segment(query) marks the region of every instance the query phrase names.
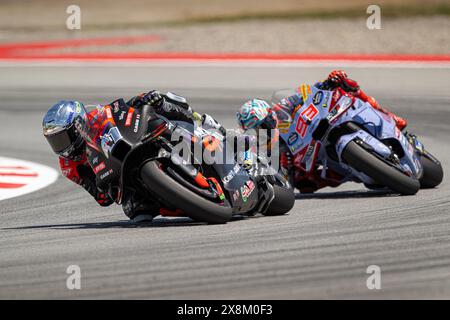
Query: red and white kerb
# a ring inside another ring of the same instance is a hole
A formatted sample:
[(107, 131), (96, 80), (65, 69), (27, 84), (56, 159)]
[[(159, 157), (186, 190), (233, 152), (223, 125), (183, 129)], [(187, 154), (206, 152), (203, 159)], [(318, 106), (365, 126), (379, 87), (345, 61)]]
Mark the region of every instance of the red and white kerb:
[(28, 161), (10, 158), (0, 157), (0, 200), (2, 200), (26, 194), (43, 188), (56, 181), (58, 175), (57, 171), (49, 167)]

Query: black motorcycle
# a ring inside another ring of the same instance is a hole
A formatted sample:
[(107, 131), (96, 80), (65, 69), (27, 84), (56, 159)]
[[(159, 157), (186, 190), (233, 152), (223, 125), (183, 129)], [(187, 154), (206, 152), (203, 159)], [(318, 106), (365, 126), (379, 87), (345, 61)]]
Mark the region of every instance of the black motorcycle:
[[(199, 158), (195, 150), (208, 150), (210, 155), (220, 151), (225, 154), (227, 146), (226, 138), (202, 129), (200, 136), (192, 123), (180, 121), (172, 121), (154, 112), (151, 106), (134, 109), (125, 104), (116, 102), (113, 106), (106, 106), (104, 111), (106, 120), (100, 134), (88, 144), (88, 160), (97, 176), (97, 184), (101, 189), (106, 190), (119, 205), (129, 192), (145, 192), (144, 196), (150, 200), (155, 201), (167, 212), (189, 217), (196, 221), (212, 223), (225, 223), (231, 219), (233, 215), (252, 215), (259, 213), (266, 215), (281, 215), (287, 213), (294, 205), (294, 195), (288, 182), (278, 173), (267, 174), (269, 168), (268, 163), (261, 158), (250, 168), (245, 168), (238, 160), (231, 164), (223, 163), (207, 163)], [(178, 141), (173, 141), (174, 136), (180, 137)], [(233, 150), (237, 160), (238, 151)]]

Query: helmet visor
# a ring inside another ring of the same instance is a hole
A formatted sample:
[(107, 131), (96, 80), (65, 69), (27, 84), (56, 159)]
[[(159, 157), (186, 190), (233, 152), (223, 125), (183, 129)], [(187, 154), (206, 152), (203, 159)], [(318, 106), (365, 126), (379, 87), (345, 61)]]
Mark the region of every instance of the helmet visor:
[(49, 134), (44, 134), (53, 151), (57, 154), (62, 154), (72, 146), (74, 145), (78, 138), (78, 136), (76, 135), (74, 126), (72, 125), (70, 128), (63, 130), (56, 131)]

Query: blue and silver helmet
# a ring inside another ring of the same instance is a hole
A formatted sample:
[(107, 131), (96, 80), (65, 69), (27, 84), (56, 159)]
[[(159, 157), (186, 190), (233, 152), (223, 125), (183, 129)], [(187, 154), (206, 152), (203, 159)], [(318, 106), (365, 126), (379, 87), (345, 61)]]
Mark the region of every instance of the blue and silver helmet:
[(270, 129), (276, 128), (276, 119), (274, 116), (270, 106), (266, 101), (258, 99), (255, 99), (248, 101), (242, 105), (239, 111), (236, 115), (238, 123), (242, 129), (246, 130), (263, 127)]
[(68, 101), (62, 100), (50, 108), (45, 115), (43, 121), (43, 133), (54, 152), (59, 155), (66, 158), (70, 158), (78, 154), (84, 141), (80, 133), (76, 128), (79, 125), (84, 126), (87, 118), (86, 110), (83, 104), (77, 101)]

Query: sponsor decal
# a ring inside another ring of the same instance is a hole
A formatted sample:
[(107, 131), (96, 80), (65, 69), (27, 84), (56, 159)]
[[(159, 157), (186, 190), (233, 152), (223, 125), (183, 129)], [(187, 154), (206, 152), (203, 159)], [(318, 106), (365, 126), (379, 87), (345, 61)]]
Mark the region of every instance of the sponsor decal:
[(238, 164), (236, 164), (232, 170), (221, 180), (225, 183), (226, 183), (230, 182), (236, 175), (239, 171), (240, 169), (240, 165)]
[(341, 96), (341, 92), (340, 94), (339, 90), (334, 90), (333, 92), (332, 99), (330, 105), (329, 111), (333, 110), (332, 109), (335, 105)]
[(246, 182), (245, 186), (241, 187), (241, 193), (243, 201), (246, 202), (251, 194), (255, 188), (255, 185), (253, 181), (250, 180)]
[(72, 169), (68, 168), (66, 169), (61, 170), (63, 176), (68, 177), (72, 174), (71, 173)]
[(118, 141), (122, 139), (122, 135), (121, 135), (119, 130), (117, 127), (113, 127), (107, 132), (109, 133), (104, 134), (101, 139), (101, 147), (103, 151), (103, 152), (107, 158), (109, 157), (109, 153), (110, 151), (117, 142)]
[(236, 202), (240, 197), (240, 193), (239, 190), (236, 190), (233, 194), (232, 196), (234, 201)]
[(310, 145), (309, 145), (306, 152), (304, 156), (304, 160), (305, 159), (309, 158), (312, 154), (314, 149), (314, 145), (312, 144)]
[(312, 100), (313, 104), (317, 106), (322, 102), (324, 94), (322, 91), (318, 91), (314, 96)]
[(319, 142), (315, 143), (314, 141), (308, 148), (302, 160), (302, 164), (304, 164), (304, 168), (306, 172), (311, 172), (317, 156), (317, 152), (318, 152), (321, 145)]
[(324, 96), (322, 106), (324, 108), (326, 108), (328, 104), (329, 96), (330, 98), (330, 94), (327, 90), (324, 94)]
[(112, 119), (110, 118), (112, 118), (112, 113), (110, 107), (106, 107), (105, 109), (107, 117), (108, 118)]
[(102, 115), (104, 111), (104, 106), (100, 105), (98, 105), (96, 106), (97, 110), (97, 115), (96, 115), (98, 118), (98, 115)]
[(298, 134), (296, 132), (292, 132), (289, 137), (288, 140), (288, 144), (291, 145), (292, 145), (297, 142), (298, 138)]
[(416, 139), (412, 139), (412, 142), (410, 143), (413, 143), (416, 150), (422, 153), (424, 153), (424, 147), (422, 143)]
[(122, 121), (123, 120), (126, 113), (125, 111), (122, 111), (119, 116), (119, 120)]
[(308, 94), (311, 94), (311, 87), (309, 85), (303, 84), (302, 84), (300, 88), (301, 93), (302, 95), (303, 101), (306, 101), (308, 97)]
[(138, 132), (140, 120), (140, 114), (137, 114), (136, 116), (136, 120), (134, 126), (134, 130), (132, 130), (136, 133)]
[(104, 167), (106, 167), (104, 162), (101, 162), (100, 164), (94, 167), (94, 173), (97, 174), (104, 169), (106, 168)]
[(116, 100), (113, 104), (113, 109), (114, 113), (117, 113), (119, 110), (119, 104)]
[(278, 127), (279, 131), (282, 133), (287, 133), (289, 130), (291, 123), (290, 121), (281, 121), (283, 122), (279, 122)]
[(80, 103), (76, 101), (75, 103), (76, 105), (75, 112), (78, 114), (80, 114), (82, 109)]
[(134, 110), (134, 108), (130, 108), (127, 115), (125, 124), (124, 126), (126, 127), (131, 126)]
[(310, 104), (309, 107), (304, 110), (298, 118), (297, 127), (296, 125), (296, 130), (300, 135), (301, 138), (304, 138), (306, 135), (308, 126), (316, 116), (317, 116), (318, 112), (317, 108), (312, 104)]
[(336, 116), (338, 112), (339, 106), (337, 106), (328, 114), (327, 119), (327, 120), (331, 120), (334, 116)]
[(279, 129), (288, 128), (290, 127), (290, 122), (286, 121), (283, 121), (279, 123), (278, 126)]
[(308, 107), (308, 108), (304, 110), (301, 114), (302, 117), (309, 122), (310, 122), (317, 116), (318, 112), (317, 108), (312, 104)]
[(102, 180), (104, 179), (113, 173), (113, 170), (111, 169), (108, 171), (107, 171), (101, 175), (100, 174), (100, 179)]

